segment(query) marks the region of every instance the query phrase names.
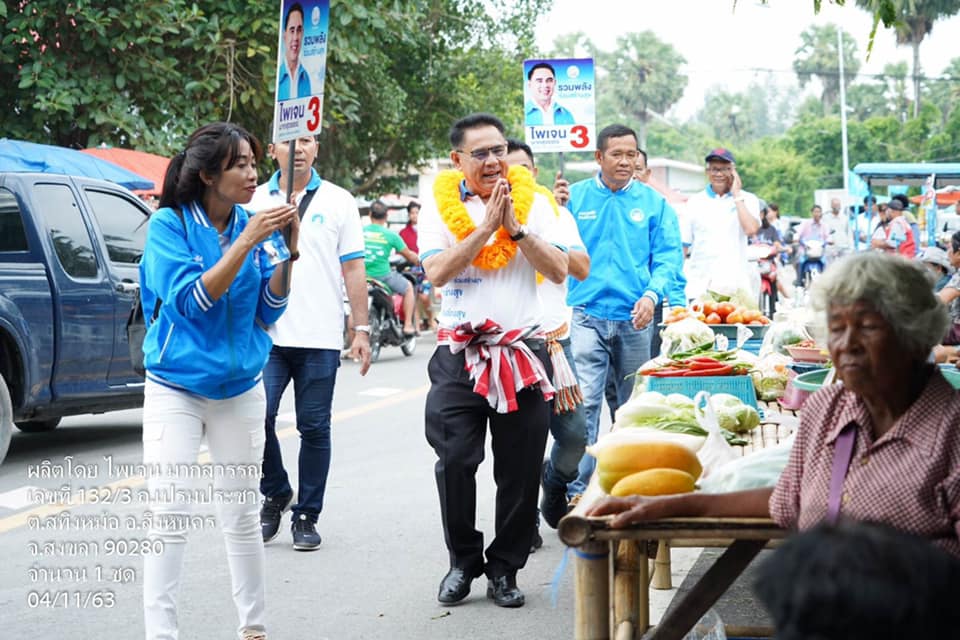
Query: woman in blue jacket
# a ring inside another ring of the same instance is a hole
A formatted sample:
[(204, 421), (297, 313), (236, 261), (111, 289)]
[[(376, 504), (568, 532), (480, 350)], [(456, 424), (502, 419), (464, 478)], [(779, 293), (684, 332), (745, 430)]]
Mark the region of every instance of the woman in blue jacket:
[[(285, 256), (278, 231), (291, 225), (290, 258), (295, 261), (299, 228), (296, 207), (284, 205), (252, 215), (240, 205), (250, 202), (257, 184), (256, 160), (262, 156), (261, 144), (250, 134), (234, 124), (218, 123), (203, 126), (191, 135), (185, 149), (172, 159), (166, 173), (159, 210), (151, 216), (140, 272), (142, 304), (150, 318), (144, 344), (146, 375), (143, 421), (144, 460), (151, 508), (150, 539), (158, 553), (144, 554), (144, 613), (147, 640), (177, 638), (176, 599), (187, 532), (203, 524), (214, 510), (225, 538), (234, 599), (240, 622), (239, 635), (246, 640), (264, 640), (264, 556), (258, 516), (258, 484), (264, 441), (265, 394), (260, 376), (272, 343), (263, 327), (275, 322), (287, 305), (289, 262), (275, 270), (276, 258)], [(197, 459), (202, 438), (206, 434), (210, 457)]]

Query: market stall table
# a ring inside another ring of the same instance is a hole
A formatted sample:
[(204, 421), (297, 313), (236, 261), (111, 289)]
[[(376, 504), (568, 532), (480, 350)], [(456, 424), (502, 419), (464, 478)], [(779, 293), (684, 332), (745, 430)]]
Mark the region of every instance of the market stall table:
[[(673, 518), (641, 523), (622, 529), (610, 529), (610, 517), (589, 518), (584, 515), (587, 509), (604, 495), (595, 475), (576, 508), (560, 522), (558, 532), (562, 541), (575, 550), (575, 640), (610, 638), (622, 640), (646, 637), (652, 640), (680, 640), (729, 587), (762, 548), (786, 536), (787, 532), (767, 518)], [(724, 552), (681, 602), (672, 607), (660, 624), (650, 629), (649, 588), (670, 588), (670, 551), (671, 546), (726, 547)], [(795, 430), (798, 418), (790, 412), (778, 411), (775, 404), (764, 405), (765, 423), (746, 436), (748, 443), (745, 447), (735, 447), (741, 455), (776, 444)], [(729, 628), (728, 633), (760, 633), (770, 630)]]

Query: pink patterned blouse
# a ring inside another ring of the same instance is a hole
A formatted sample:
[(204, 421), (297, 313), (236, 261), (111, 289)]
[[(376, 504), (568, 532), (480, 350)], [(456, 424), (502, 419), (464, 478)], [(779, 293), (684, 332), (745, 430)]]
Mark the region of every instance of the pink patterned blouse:
[(781, 476), (769, 502), (771, 516), (781, 527), (807, 529), (822, 521), (826, 515), (835, 440), (845, 425), (853, 422), (857, 429), (853, 457), (844, 482), (840, 515), (858, 520), (880, 522), (930, 540), (948, 552), (960, 557), (960, 396), (937, 370), (931, 375), (928, 383), (918, 399), (885, 435), (875, 439), (872, 421), (861, 398), (838, 385), (821, 389), (807, 400), (801, 413), (801, 421), (787, 466)]

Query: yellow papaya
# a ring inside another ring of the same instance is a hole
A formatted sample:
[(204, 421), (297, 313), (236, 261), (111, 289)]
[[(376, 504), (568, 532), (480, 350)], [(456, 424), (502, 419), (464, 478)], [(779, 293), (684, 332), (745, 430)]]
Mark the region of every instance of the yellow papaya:
[(657, 496), (693, 492), (695, 487), (695, 478), (686, 472), (670, 468), (656, 468), (642, 471), (625, 476), (614, 485), (609, 493), (613, 496), (628, 496), (632, 495), (649, 496)]
[(668, 441), (650, 441), (646, 442), (626, 442), (601, 449), (597, 455), (597, 471), (601, 488), (608, 493), (618, 481), (628, 475), (649, 469), (670, 468), (686, 472), (696, 480), (702, 474), (702, 467), (695, 453), (683, 445)]

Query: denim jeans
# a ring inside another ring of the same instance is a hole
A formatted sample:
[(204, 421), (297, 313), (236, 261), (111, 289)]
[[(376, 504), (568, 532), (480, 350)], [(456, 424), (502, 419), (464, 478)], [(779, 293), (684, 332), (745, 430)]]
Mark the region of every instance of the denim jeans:
[[(634, 329), (631, 321), (606, 320), (589, 315), (579, 308), (575, 308), (571, 333), (572, 350), (584, 401), (583, 407), (586, 423), (586, 446), (594, 444), (598, 438), (599, 422), (608, 372), (617, 388), (617, 408), (631, 396), (636, 370), (650, 358), (651, 337), (656, 326), (652, 323), (640, 330)], [(583, 493), (595, 468), (595, 459), (588, 454), (581, 456), (578, 477), (568, 485), (568, 497)]]
[[(559, 414), (551, 413), (550, 426), (550, 433), (554, 439), (543, 480), (546, 487), (553, 487), (559, 492), (565, 492), (567, 484), (577, 478), (580, 461), (584, 453), (586, 434), (586, 424), (583, 404), (579, 404), (573, 411), (565, 412)], [(571, 341), (569, 337), (559, 341), (563, 348), (564, 355), (567, 359), (575, 376), (578, 374), (571, 346)]]
[[(157, 470), (148, 477), (148, 487), (151, 497), (149, 508), (155, 518), (148, 534), (150, 540), (162, 543), (162, 553), (145, 553), (143, 557), (143, 591), (145, 634), (146, 640), (175, 640), (178, 636), (176, 599), (179, 588), (187, 539), (191, 527), (185, 517), (190, 515), (207, 516), (213, 508), (225, 540), (234, 601), (240, 624), (238, 634), (246, 630), (264, 631), (265, 588), (265, 556), (258, 516), (257, 473), (263, 450), (262, 418), (265, 402), (263, 385), (259, 384), (237, 396), (220, 400), (209, 399), (184, 391), (167, 387), (148, 379), (144, 388), (143, 431), (143, 459), (148, 468)], [(212, 463), (234, 472), (211, 472), (212, 479), (193, 478), (192, 470), (198, 467), (198, 453), (204, 435), (207, 440)], [(208, 504), (204, 496), (211, 483), (216, 494), (230, 498)]]
[(331, 455), (330, 427), (333, 395), (340, 355), (339, 350), (273, 346), (264, 371), (264, 381), (267, 399), (265, 424), (266, 442), (260, 489), (264, 496), (275, 497), (290, 493), (292, 489), (283, 463), (275, 426), (276, 416), (282, 394), (292, 378), (294, 386), (297, 427), (301, 438), (298, 466), (298, 482), (297, 501), (292, 508), (295, 519), (301, 512), (315, 522), (322, 508)]

